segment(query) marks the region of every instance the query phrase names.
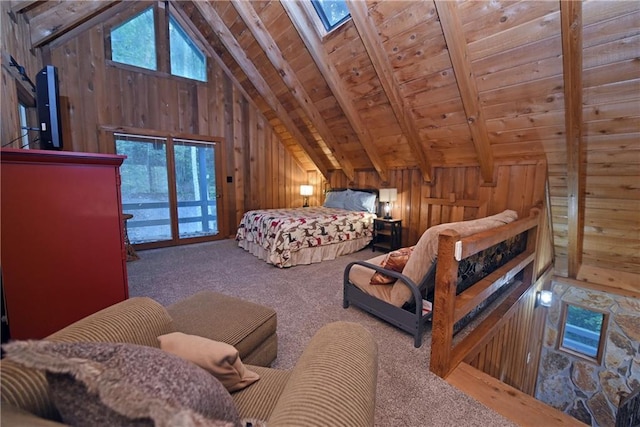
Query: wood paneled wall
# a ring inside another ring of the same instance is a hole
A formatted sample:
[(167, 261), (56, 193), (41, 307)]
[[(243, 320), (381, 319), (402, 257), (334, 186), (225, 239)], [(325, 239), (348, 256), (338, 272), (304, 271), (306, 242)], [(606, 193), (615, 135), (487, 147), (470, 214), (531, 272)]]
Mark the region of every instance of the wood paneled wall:
[[(13, 147), (18, 147), (22, 145), (18, 138), (26, 132), (20, 128), (20, 121), (18, 113), (18, 90), (25, 90), (29, 96), (35, 96), (26, 83), (21, 83), (19, 75), (16, 68), (9, 65), (11, 55), (18, 64), (24, 67), (25, 74), (35, 83), (35, 75), (42, 67), (42, 60), (39, 50), (29, 50), (29, 28), (26, 22), (20, 18), (13, 21), (12, 3), (3, 1), (0, 5), (0, 27), (2, 32), (1, 59), (2, 63), (1, 76), (1, 92), (2, 106), (0, 116), (0, 139), (2, 147), (8, 144)], [(30, 140), (37, 135), (33, 132), (29, 132)], [(14, 144), (10, 143), (15, 140)]]
[(504, 324), (483, 349), (467, 361), (472, 366), (529, 395), (534, 395), (542, 342), (542, 338), (546, 316), (545, 307), (535, 307), (536, 291), (540, 289), (540, 285), (531, 288), (516, 305)]
[[(640, 272), (640, 189), (638, 185), (640, 181), (640, 69), (638, 65), (638, 29), (640, 25), (640, 9), (631, 2), (610, 2), (584, 1), (582, 7), (582, 96), (583, 106), (582, 147), (585, 163), (582, 179), (584, 183), (584, 227), (580, 231), (583, 251), (579, 255), (582, 264), (577, 278), (614, 287), (638, 291), (637, 285)], [(556, 274), (568, 277), (568, 226), (575, 218), (568, 218), (568, 200), (567, 173), (567, 153), (564, 139), (546, 141), (545, 145), (549, 166), (556, 260)]]
[[(357, 172), (355, 182), (347, 182), (342, 174), (331, 178), (328, 185), (333, 188), (349, 187), (354, 188), (398, 188), (398, 200), (393, 204), (392, 217), (403, 219), (403, 246), (414, 245), (429, 226), (441, 223), (440, 218), (450, 218), (449, 210), (458, 205), (465, 205), (463, 219), (471, 219), (501, 212), (506, 209), (516, 210), (520, 216), (528, 215), (531, 208), (535, 206), (542, 206), (545, 198), (546, 162), (541, 159), (515, 163), (499, 163), (496, 168), (496, 186), (483, 186), (479, 166), (435, 168), (433, 183), (423, 182), (419, 169), (410, 169), (394, 170), (389, 173), (389, 182), (381, 183), (374, 172)], [(319, 205), (323, 200), (316, 200)]]
[(105, 34), (110, 24), (126, 17), (122, 11), (106, 23), (100, 22), (73, 36), (51, 45), (46, 57), (59, 69), (60, 88), (65, 150), (112, 153), (116, 150), (110, 133), (101, 131), (103, 126), (116, 127), (121, 126), (185, 134), (221, 137), (223, 141), (224, 165), (223, 202), (228, 230), (222, 230), (223, 234), (233, 235), (243, 213), (249, 209), (303, 206), (298, 185), (313, 181), (316, 174), (312, 172), (309, 182), (307, 174), (282, 143), (267, 120), (234, 84), (215, 60), (208, 59), (208, 82), (204, 83), (115, 63), (108, 59), (105, 52)]

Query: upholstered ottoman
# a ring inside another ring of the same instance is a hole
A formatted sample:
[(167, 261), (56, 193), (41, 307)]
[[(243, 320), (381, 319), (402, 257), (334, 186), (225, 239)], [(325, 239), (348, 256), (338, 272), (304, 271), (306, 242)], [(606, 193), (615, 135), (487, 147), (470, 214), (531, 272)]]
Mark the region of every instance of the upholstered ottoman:
[(247, 364), (262, 366), (268, 366), (277, 358), (276, 312), (270, 308), (237, 298), (210, 291), (202, 291), (188, 298), (171, 305), (166, 308), (173, 320), (175, 329), (190, 334), (206, 337), (213, 340), (223, 341), (232, 345), (237, 349), (243, 362)]

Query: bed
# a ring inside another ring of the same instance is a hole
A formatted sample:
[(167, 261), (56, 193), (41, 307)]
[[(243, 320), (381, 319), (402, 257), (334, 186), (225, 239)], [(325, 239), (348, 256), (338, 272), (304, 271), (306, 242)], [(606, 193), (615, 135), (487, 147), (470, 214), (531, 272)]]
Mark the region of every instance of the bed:
[(372, 239), (373, 223), (377, 209), (377, 194), (376, 190), (350, 189), (339, 189), (328, 192), (323, 206), (286, 209), (251, 210), (245, 213), (239, 225), (236, 238), (240, 247), (270, 264), (282, 268), (303, 264), (309, 264), (334, 259), (339, 256), (355, 252), (367, 246)]
[[(343, 308), (353, 305), (370, 313), (413, 335), (415, 348), (421, 347), (423, 332), (427, 323), (431, 320), (433, 311), (428, 307), (434, 302), (440, 237), (444, 233), (452, 232), (461, 238), (470, 238), (488, 234), (492, 245), (459, 261), (455, 275), (456, 292), (460, 294), (504, 266), (521, 256), (527, 247), (527, 233), (511, 233), (507, 231), (529, 222), (517, 220), (517, 213), (511, 209), (498, 214), (475, 220), (441, 224), (431, 227), (424, 232), (415, 246), (402, 249), (364, 261), (351, 262), (345, 269), (343, 279)], [(470, 310), (457, 323), (458, 330), (500, 294), (496, 292), (489, 298)], [(495, 285), (494, 290), (502, 287), (505, 291), (516, 273), (508, 275), (509, 280)]]

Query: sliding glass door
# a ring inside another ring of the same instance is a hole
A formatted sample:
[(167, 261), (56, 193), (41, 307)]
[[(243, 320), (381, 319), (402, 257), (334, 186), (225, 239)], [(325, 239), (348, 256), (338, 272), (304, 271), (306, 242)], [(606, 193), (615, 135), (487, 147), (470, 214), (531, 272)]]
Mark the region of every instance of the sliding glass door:
[(195, 141), (174, 139), (174, 155), (177, 195), (177, 202), (178, 232), (180, 238), (217, 235), (219, 231), (218, 226), (216, 181), (215, 166), (215, 144), (203, 144)]
[(215, 142), (168, 137), (114, 133), (116, 153), (128, 156), (121, 167), (123, 212), (134, 215), (127, 223), (128, 235), (131, 242), (142, 247), (157, 247), (218, 238), (220, 234), (217, 185), (218, 181), (216, 163), (220, 160), (219, 147)]

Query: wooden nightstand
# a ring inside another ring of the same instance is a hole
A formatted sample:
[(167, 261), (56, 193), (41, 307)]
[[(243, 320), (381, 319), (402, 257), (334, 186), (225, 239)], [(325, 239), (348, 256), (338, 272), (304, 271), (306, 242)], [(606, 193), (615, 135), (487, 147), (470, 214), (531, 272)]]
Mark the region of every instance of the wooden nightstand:
[(386, 252), (392, 251), (400, 248), (402, 239), (402, 219), (394, 219), (374, 218), (374, 225), (372, 245), (372, 249), (375, 253), (376, 248)]

